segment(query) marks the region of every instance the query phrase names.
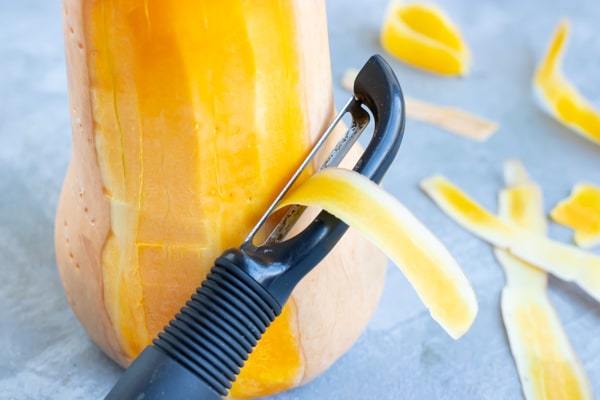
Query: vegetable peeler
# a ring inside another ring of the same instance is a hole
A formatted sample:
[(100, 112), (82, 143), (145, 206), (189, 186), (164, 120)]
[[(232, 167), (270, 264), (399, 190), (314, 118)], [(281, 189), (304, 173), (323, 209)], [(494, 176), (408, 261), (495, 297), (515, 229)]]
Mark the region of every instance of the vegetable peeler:
[(355, 78), (353, 95), (322, 135), (289, 181), (239, 247), (227, 250), (219, 257), (205, 279), (187, 303), (145, 350), (135, 359), (105, 398), (109, 400), (142, 399), (147, 400), (170, 399), (220, 399), (227, 394), (247, 358), (270, 324), (281, 312), (283, 306), (300, 280), (324, 258), (344, 234), (348, 227), (345, 223), (326, 211), (321, 211), (307, 227), (291, 238), (286, 237), (305, 208), (293, 205), (275, 227), (259, 245), (255, 243), (258, 233), (279, 202), (325, 143), (335, 128), (347, 113), (352, 117), (351, 125), (319, 168), (337, 166), (373, 119), (373, 136), (353, 169), (379, 184), (394, 159), (401, 143), (405, 122), (404, 101), (400, 86), (390, 66), (378, 55), (374, 55), (367, 62)]

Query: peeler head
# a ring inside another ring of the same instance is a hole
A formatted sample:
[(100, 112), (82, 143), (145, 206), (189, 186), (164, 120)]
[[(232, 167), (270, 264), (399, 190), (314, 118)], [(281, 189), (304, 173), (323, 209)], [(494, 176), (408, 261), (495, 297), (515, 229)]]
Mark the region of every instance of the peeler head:
[[(350, 114), (352, 121), (350, 128), (338, 143), (321, 168), (336, 166), (371, 121), (374, 125), (372, 137), (360, 158), (353, 169), (379, 184), (395, 157), (401, 144), (405, 123), (405, 107), (401, 88), (391, 68), (381, 56), (373, 55), (359, 72), (354, 83), (354, 94), (326, 131), (311, 152), (240, 248), (226, 251), (223, 257), (238, 265), (270, 292), (281, 304), (285, 302), (298, 282), (327, 255), (347, 230), (348, 225), (323, 209), (307, 227), (298, 234), (290, 238), (285, 237), (304, 209), (299, 206), (293, 209), (282, 219), (263, 244), (257, 246), (252, 243), (255, 234), (279, 201), (290, 187), (346, 113)], [(370, 122), (369, 113), (373, 116)]]
[(373, 135), (366, 149), (354, 168), (358, 172), (379, 184), (396, 156), (402, 140), (405, 126), (405, 106), (402, 91), (396, 77), (391, 68), (380, 55), (374, 55), (368, 61), (356, 77), (354, 84), (354, 97), (356, 101), (365, 105), (372, 113), (375, 125)]

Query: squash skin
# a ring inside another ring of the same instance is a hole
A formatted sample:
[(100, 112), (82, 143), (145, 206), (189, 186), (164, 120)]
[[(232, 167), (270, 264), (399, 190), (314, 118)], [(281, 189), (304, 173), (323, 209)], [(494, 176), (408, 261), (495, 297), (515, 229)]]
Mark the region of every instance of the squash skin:
[[(125, 348), (107, 307), (103, 253), (111, 228), (115, 222), (111, 220), (111, 204), (104, 187), (104, 180), (99, 162), (96, 127), (91, 82), (93, 73), (89, 60), (92, 44), (86, 27), (93, 1), (77, 0), (63, 0), (64, 29), (72, 128), (72, 156), (60, 197), (55, 226), (55, 245), (59, 272), (71, 307), (94, 342), (111, 358), (124, 367), (136, 356)], [(293, 304), (291, 331), (298, 348), (301, 364), (298, 375), (283, 385), (273, 385), (260, 381), (256, 390), (234, 390), (237, 396), (244, 397), (268, 394), (307, 382), (325, 370), (352, 345), (364, 328), (376, 306), (382, 291), (385, 274), (386, 259), (379, 251), (353, 231), (349, 231), (328, 257), (298, 285), (290, 300)], [(304, 115), (311, 142), (328, 125), (334, 112), (333, 107), (324, 3), (319, 1), (294, 0), (290, 2), (294, 12), (298, 40), (295, 44), (298, 50), (302, 85), (307, 88)], [(180, 290), (191, 293), (199, 282), (190, 282), (190, 286)], [(212, 262), (204, 260), (203, 268), (209, 268)], [(357, 159), (358, 150), (346, 162)], [(139, 343), (140, 349), (148, 343)], [(150, 338), (157, 332), (149, 332)]]
[(102, 181), (96, 154), (95, 142), (89, 85), (89, 74), (85, 52), (80, 51), (79, 46), (84, 46), (86, 40), (83, 29), (75, 30), (75, 26), (81, 25), (84, 19), (85, 3), (76, 1), (63, 2), (63, 13), (67, 72), (72, 130), (72, 149), (71, 158), (59, 200), (55, 225), (55, 247), (60, 276), (70, 305), (93, 341), (111, 358), (121, 365), (125, 365), (129, 360), (121, 349), (104, 304), (104, 295), (102, 269), (102, 248), (110, 229), (111, 224), (109, 202), (102, 189)]

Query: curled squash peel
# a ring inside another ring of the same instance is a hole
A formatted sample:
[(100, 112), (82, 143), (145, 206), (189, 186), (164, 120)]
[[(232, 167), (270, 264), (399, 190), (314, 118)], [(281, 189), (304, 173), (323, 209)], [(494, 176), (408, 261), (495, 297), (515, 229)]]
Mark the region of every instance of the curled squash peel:
[[(73, 150), (57, 212), (55, 235), (57, 260), (68, 300), (91, 338), (113, 359), (125, 366), (141, 351), (187, 299), (223, 250), (239, 244), (333, 116), (332, 89), (324, 3), (319, 1), (289, 0), (274, 2), (230, 1), (225, 8), (220, 2), (196, 0), (160, 1), (150, 0), (63, 0), (63, 17), (73, 138)], [(355, 233), (349, 232), (324, 262), (297, 287), (281, 318), (273, 324), (251, 357), (230, 394), (237, 397), (257, 397), (300, 385), (324, 371), (356, 341), (373, 311), (382, 292), (386, 263), (382, 253)]]
[(421, 181), (421, 187), (425, 192), (444, 212), (467, 230), (500, 249), (505, 250), (517, 257), (566, 281), (574, 282), (595, 299), (600, 302), (600, 257), (592, 253), (586, 252), (578, 248), (549, 239), (538, 233), (534, 233), (511, 222), (501, 219), (483, 208), (467, 195), (442, 176), (436, 175)]
[(446, 249), (425, 226), (420, 223), (406, 208), (393, 197), (367, 178), (354, 171), (330, 168), (323, 170), (312, 176), (298, 188), (283, 199), (280, 206), (298, 204), (323, 208), (362, 233), (385, 252), (406, 277), (430, 311), (432, 317), (455, 339), (461, 336), (469, 329), (475, 318), (478, 309), (475, 295), (467, 279), (454, 259)]
[(585, 183), (581, 183), (574, 186), (570, 197), (562, 201), (553, 208), (550, 215), (555, 222), (565, 225), (575, 230), (574, 240), (577, 245), (584, 248), (592, 247), (600, 243), (600, 187)]
[(564, 76), (561, 65), (570, 27), (569, 20), (561, 20), (557, 27), (546, 54), (538, 67), (534, 77), (534, 88), (543, 107), (550, 115), (582, 136), (596, 143), (600, 143), (600, 111), (594, 108), (590, 103)]
[(391, 54), (410, 65), (432, 72), (448, 76), (467, 75), (470, 62), (470, 52), (458, 29), (440, 8), (434, 5), (418, 4), (405, 4), (399, 1), (392, 1), (386, 14), (380, 36), (382, 46)]

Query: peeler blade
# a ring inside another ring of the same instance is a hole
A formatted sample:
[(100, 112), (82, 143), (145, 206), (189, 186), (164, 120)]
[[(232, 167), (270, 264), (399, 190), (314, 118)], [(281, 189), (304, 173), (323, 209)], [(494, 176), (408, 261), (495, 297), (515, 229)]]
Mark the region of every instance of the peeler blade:
[[(318, 170), (325, 168), (338, 166), (367, 127), (371, 119), (368, 113), (353, 96), (346, 103), (327, 128), (289, 180), (262, 216), (241, 245), (241, 249), (249, 249), (254, 247), (255, 236), (271, 214), (279, 202), (291, 188), (301, 174), (309, 165), (335, 130), (342, 122), (343, 117), (348, 113), (352, 118), (350, 126), (338, 141), (323, 163), (319, 166)], [(289, 207), (286, 213), (260, 245), (267, 246), (284, 240), (287, 235), (303, 214), (306, 208), (297, 204)]]

